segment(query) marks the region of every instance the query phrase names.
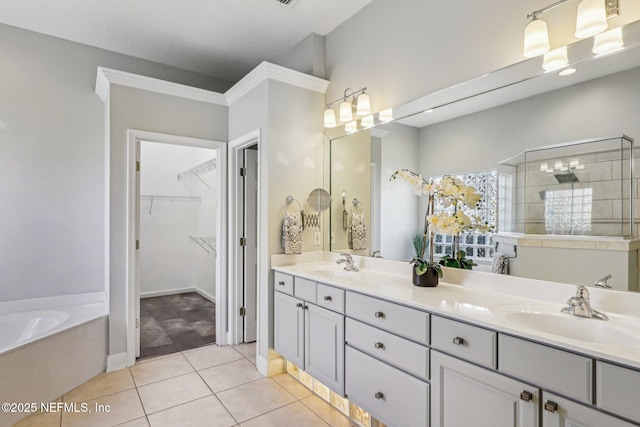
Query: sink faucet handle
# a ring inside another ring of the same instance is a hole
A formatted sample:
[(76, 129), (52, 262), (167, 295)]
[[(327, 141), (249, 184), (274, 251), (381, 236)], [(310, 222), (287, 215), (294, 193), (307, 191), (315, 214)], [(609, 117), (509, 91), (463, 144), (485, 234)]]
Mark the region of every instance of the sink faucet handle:
[(340, 255), (346, 257), (347, 261), (352, 262), (353, 262), (353, 259), (351, 255), (346, 253), (340, 253)]
[(581, 285), (579, 285), (577, 286), (576, 297), (578, 297), (584, 299), (585, 301), (589, 301), (590, 294), (589, 293), (585, 286)]

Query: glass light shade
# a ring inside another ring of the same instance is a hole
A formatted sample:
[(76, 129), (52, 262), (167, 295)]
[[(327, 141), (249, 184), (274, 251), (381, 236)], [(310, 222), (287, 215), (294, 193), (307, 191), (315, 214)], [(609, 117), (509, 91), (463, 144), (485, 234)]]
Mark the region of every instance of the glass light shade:
[(369, 128), (374, 126), (374, 119), (373, 115), (369, 115), (364, 117), (361, 119), (361, 125), (365, 128)]
[(563, 170), (564, 168), (562, 161), (555, 161), (554, 168), (554, 169), (559, 170)]
[(592, 51), (596, 54), (607, 54), (619, 50), (623, 48), (624, 44), (622, 36), (622, 29), (623, 28), (619, 27), (612, 30), (599, 34), (594, 37), (594, 43)]
[(393, 120), (393, 113), (391, 108), (390, 108), (380, 112), (378, 118), (380, 122), (388, 122)]
[(578, 38), (587, 38), (600, 33), (607, 29), (607, 17), (605, 1), (603, 0), (582, 0), (578, 6), (577, 13), (576, 29), (575, 36)]
[(353, 133), (357, 131), (358, 129), (357, 122), (355, 121), (351, 121), (345, 125), (345, 131), (348, 133)]
[(540, 171), (546, 172), (548, 169), (548, 164), (546, 162), (542, 162), (544, 163), (541, 163), (540, 167)]
[(543, 69), (547, 71), (551, 71), (559, 69), (564, 67), (568, 64), (568, 60), (567, 47), (565, 46), (544, 54)]
[(331, 108), (327, 108), (324, 112), (324, 127), (327, 128), (332, 128), (337, 126), (335, 111)]
[(340, 111), (339, 115), (341, 123), (342, 122), (349, 122), (353, 120), (352, 107), (351, 103), (345, 100), (346, 101), (341, 102), (340, 105), (339, 111)]
[(533, 19), (525, 28), (523, 56), (529, 58), (539, 56), (549, 51), (550, 47), (546, 22), (540, 19)]
[(371, 114), (370, 101), (370, 97), (366, 94), (364, 93), (357, 97), (357, 106), (356, 113), (361, 116), (365, 116)]
[(567, 76), (575, 73), (576, 71), (576, 69), (574, 68), (568, 68), (563, 70), (558, 73), (561, 76)]

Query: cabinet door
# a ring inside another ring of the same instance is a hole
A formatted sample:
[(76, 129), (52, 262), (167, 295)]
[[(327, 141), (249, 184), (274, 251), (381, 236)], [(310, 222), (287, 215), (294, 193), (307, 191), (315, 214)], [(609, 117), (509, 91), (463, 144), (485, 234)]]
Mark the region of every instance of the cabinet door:
[(286, 359), (290, 361), (294, 364), (304, 369), (304, 304), (301, 300), (279, 292), (274, 292), (274, 349)]
[(593, 408), (582, 405), (550, 393), (543, 392), (543, 413), (542, 418), (544, 427), (632, 427), (635, 425), (598, 411)]
[(344, 395), (344, 316), (342, 315), (312, 304), (307, 304), (305, 312), (305, 370), (311, 375), (340, 395)]
[(498, 427), (538, 427), (538, 412), (540, 398), (538, 389), (528, 385), (503, 376), (497, 373), (442, 354), (432, 350), (431, 359), (431, 427), (485, 426)]

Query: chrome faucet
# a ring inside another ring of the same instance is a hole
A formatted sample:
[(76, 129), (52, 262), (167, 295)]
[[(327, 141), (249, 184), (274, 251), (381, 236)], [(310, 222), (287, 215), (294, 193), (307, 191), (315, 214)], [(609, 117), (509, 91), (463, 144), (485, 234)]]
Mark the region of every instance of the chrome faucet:
[(358, 268), (354, 266), (354, 261), (352, 257), (348, 254), (344, 253), (339, 254), (345, 257), (344, 259), (338, 259), (335, 263), (340, 264), (346, 263), (348, 265), (345, 265), (344, 270), (349, 271), (358, 272), (359, 270)]
[(611, 286), (607, 284), (607, 281), (612, 278), (612, 275), (609, 274), (593, 283), (593, 286), (598, 287), (610, 289), (612, 289), (612, 287)]
[(570, 298), (567, 302), (568, 306), (561, 309), (562, 312), (581, 317), (590, 318), (594, 318), (602, 320), (609, 320), (606, 315), (590, 307), (590, 296), (588, 291), (583, 285), (578, 285), (577, 288), (576, 295)]
[(373, 251), (370, 255), (371, 257), (378, 258), (382, 258), (381, 253), (379, 250), (375, 250), (377, 251)]

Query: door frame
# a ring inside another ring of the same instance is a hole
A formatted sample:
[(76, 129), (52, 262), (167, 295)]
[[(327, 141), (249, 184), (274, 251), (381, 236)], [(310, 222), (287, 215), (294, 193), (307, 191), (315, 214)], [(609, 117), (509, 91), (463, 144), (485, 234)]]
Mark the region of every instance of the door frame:
[(229, 292), (227, 284), (227, 208), (227, 144), (223, 142), (140, 130), (128, 129), (127, 134), (127, 163), (128, 167), (127, 182), (127, 263), (126, 269), (127, 321), (126, 327), (127, 331), (126, 347), (127, 361), (127, 366), (134, 366), (136, 357), (136, 305), (140, 297), (136, 293), (136, 276), (138, 272), (139, 266), (136, 260), (136, 233), (139, 226), (136, 208), (139, 202), (136, 190), (139, 178), (136, 169), (138, 147), (141, 140), (169, 144), (212, 149), (216, 151), (219, 189), (217, 213), (218, 220), (216, 226), (216, 290), (215, 294), (216, 302), (216, 344), (225, 345), (228, 340), (224, 327), (227, 316), (227, 303)]
[[(228, 275), (229, 289), (229, 344), (238, 344), (243, 342), (243, 319), (240, 315), (243, 299), (243, 290), (241, 281), (243, 265), (242, 260), (242, 248), (240, 244), (242, 225), (240, 198), (242, 197), (242, 189), (243, 183), (239, 176), (239, 169), (243, 160), (243, 150), (257, 144), (259, 153), (261, 149), (260, 143), (261, 135), (259, 128), (229, 142), (228, 159), (229, 170), (228, 179), (228, 239), (229, 271)], [(258, 256), (257, 261), (258, 287), (261, 269), (261, 263), (259, 254), (261, 246), (260, 218), (262, 218), (261, 193), (261, 163), (259, 154), (258, 160), (257, 235)], [(257, 291), (257, 310), (260, 311), (260, 293)]]

